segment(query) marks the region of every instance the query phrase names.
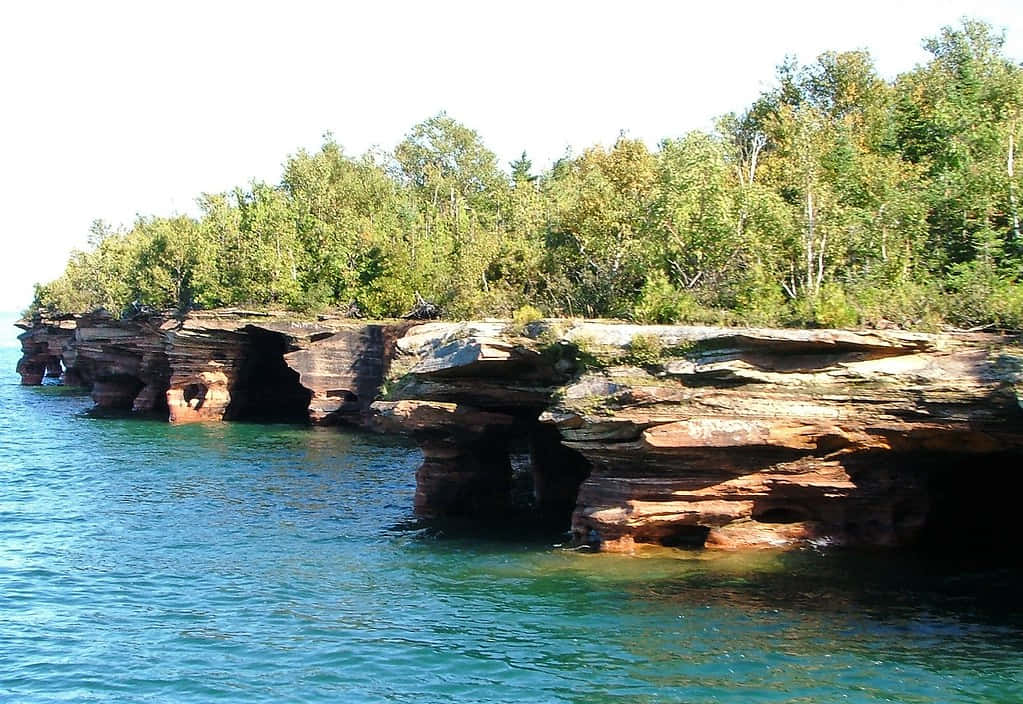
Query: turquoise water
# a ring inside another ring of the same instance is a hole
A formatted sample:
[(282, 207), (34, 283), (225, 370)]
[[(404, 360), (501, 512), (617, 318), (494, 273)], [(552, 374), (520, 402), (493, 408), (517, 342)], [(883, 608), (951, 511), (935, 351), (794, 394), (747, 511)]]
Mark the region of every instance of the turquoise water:
[(19, 388), (15, 349), (0, 346), (0, 701), (7, 702), (692, 702), (1023, 702), (1023, 616), (1018, 606), (1020, 573), (1007, 570), (962, 570), (953, 558), (941, 563), (880, 555), (801, 553), (739, 555), (669, 552), (639, 558), (552, 550), (553, 538), (525, 540), (425, 530), (410, 515), (418, 455), (414, 448), (373, 436), (329, 430), (235, 424), (174, 427), (155, 421), (90, 418), (88, 397), (59, 387)]

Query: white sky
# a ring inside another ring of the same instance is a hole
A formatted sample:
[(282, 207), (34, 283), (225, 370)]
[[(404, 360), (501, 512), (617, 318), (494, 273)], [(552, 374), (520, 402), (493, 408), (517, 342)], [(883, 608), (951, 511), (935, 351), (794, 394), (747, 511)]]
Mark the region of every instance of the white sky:
[(197, 194), (225, 190), (255, 179), (277, 182), (284, 157), (302, 147), (315, 149), (328, 129), (351, 155), (376, 145), (390, 150), (414, 124), (442, 110), (478, 131), (505, 164), (527, 148), (537, 171), (566, 151), (613, 141), (621, 129), (654, 145), (662, 138), (709, 126), (716, 115), (742, 109), (772, 83), (775, 68), (788, 53), (809, 64), (821, 51), (869, 48), (881, 73), (890, 78), (926, 59), (919, 42), (967, 14), (1008, 30), (1007, 55), (1023, 61), (1023, 4), (1020, 0), (804, 2), (602, 2), (352, 2), (123, 2), (5, 2), (0, 10), (0, 310), (17, 310), (30, 303), (32, 283), (57, 277), (71, 248), (84, 246), (92, 219), (128, 225), (136, 215), (193, 212)]

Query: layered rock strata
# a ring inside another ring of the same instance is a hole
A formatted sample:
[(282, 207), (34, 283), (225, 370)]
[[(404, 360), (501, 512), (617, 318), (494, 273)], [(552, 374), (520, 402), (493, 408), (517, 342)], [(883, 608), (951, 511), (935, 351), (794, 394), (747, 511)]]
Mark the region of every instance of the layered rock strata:
[(16, 325), (25, 331), (19, 335), (22, 351), (22, 356), (17, 365), (17, 372), (20, 376), (22, 385), (40, 385), (46, 377), (60, 378), (63, 374), (63, 370), (61, 360), (65, 346), (75, 334), (76, 320), (70, 318), (39, 320), (33, 322), (19, 321)]
[(397, 360), (391, 371), (393, 386), (386, 390), (385, 400), (373, 404), (376, 429), (413, 435), (422, 450), (425, 460), (417, 472), (416, 511), (420, 516), (493, 516), (509, 513), (514, 463), (525, 465), (531, 471), (535, 506), (541, 516), (575, 504), (575, 492), (584, 470), (560, 462), (565, 451), (555, 435), (537, 421), (550, 402), (555, 389), (573, 376), (575, 363), (541, 353), (534, 341), (505, 334), (505, 323), (430, 323), (414, 327), (396, 343)]
[[(581, 487), (572, 526), (577, 535), (599, 534), (605, 548), (630, 549), (636, 542), (744, 547), (819, 541), (877, 545), (910, 543), (919, 537), (933, 511), (931, 484), (952, 456), (966, 463), (1023, 449), (1023, 418), (1019, 398), (1021, 350), (1014, 342), (995, 337), (832, 331), (724, 330), (684, 328), (642, 330), (623, 326), (602, 340), (627, 351), (636, 347), (645, 365), (617, 365), (585, 374), (563, 390), (558, 402), (542, 419), (559, 427), (566, 444), (588, 458), (594, 470)], [(588, 333), (598, 338), (606, 332), (598, 328)], [(631, 335), (631, 341), (621, 346), (622, 335)]]
[(301, 321), (285, 316), (238, 310), (219, 310), (178, 317), (157, 314), (117, 320), (102, 311), (59, 321), (21, 321), (23, 358), (18, 367), (23, 384), (40, 384), (47, 367), (64, 369), (64, 383), (89, 387), (97, 408), (164, 413), (175, 423), (235, 419), (302, 421), (329, 424), (364, 415), (381, 385), (395, 339), (408, 323), (366, 323), (344, 320)]
[[(354, 421), (415, 437), (425, 459), (417, 474), (416, 513), (426, 517), (472, 516), (490, 520), (553, 520), (571, 528), (575, 542), (628, 551), (644, 544), (735, 548), (809, 544), (904, 545), (935, 536), (955, 538), (965, 525), (986, 540), (1003, 540), (1012, 511), (1004, 503), (1023, 489), (1017, 468), (1023, 458), (1023, 350), (1017, 338), (979, 334), (925, 334), (885, 331), (789, 330), (627, 325), (585, 321), (544, 321), (519, 329), (502, 322), (444, 323), (368, 323), (340, 320), (303, 321), (242, 311), (213, 311), (180, 318), (160, 316), (118, 321), (102, 314), (25, 325), (19, 371), (28, 385), (63, 367), (65, 382), (88, 384), (99, 407), (165, 412), (173, 422), (231, 420)], [(529, 515), (514, 506), (524, 478), (532, 488)]]
[[(426, 460), (418, 478), (417, 508), (426, 515), (492, 510), (509, 469), (503, 458), (518, 436), (537, 442), (540, 427), (556, 428), (562, 441), (533, 456), (535, 487), (559, 484), (561, 493), (576, 494), (570, 525), (576, 540), (611, 550), (631, 550), (642, 544), (735, 548), (817, 543), (900, 545), (919, 541), (935, 515), (950, 513), (946, 503), (959, 467), (989, 461), (1004, 478), (1021, 456), (1023, 434), (1020, 383), (1023, 353), (1017, 340), (991, 335), (932, 335), (911, 333), (746, 329), (551, 322), (513, 336), (507, 328), (479, 325), (434, 327), (430, 343), (406, 344), (403, 349), (417, 360), (387, 400), (375, 405), (386, 428), (408, 431), (420, 441)], [(483, 508), (464, 497), (489, 495)], [(419, 327), (411, 337), (432, 331)]]

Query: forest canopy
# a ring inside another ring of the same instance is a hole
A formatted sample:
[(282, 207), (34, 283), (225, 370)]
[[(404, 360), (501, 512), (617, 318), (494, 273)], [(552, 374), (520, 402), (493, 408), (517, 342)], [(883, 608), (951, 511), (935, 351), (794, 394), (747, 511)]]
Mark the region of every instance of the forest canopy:
[(1018, 210), (1023, 180), (1014, 160), (1023, 129), (1023, 68), (1003, 53), (1004, 36), (983, 22), (966, 20), (923, 42), (930, 60), (893, 80), (882, 79), (866, 51), (826, 52), (807, 66), (789, 58), (778, 68), (776, 86), (758, 96), (744, 113), (720, 116), (713, 132), (696, 131), (663, 140), (655, 150), (623, 133), (614, 144), (567, 155), (543, 172), (535, 172), (526, 151), (505, 170), (477, 133), (443, 113), (414, 126), (392, 152), (349, 156), (329, 134), (317, 152), (299, 151), (285, 161), (279, 184), (258, 183), (198, 198), (199, 216), (141, 217), (128, 229), (93, 223), (87, 249), (73, 252), (61, 277), (37, 288), (31, 312), (121, 311), (132, 305), (180, 310), (249, 304), (310, 312), (353, 306), (369, 317), (394, 317), (407, 311), (419, 295), (441, 307), (447, 317), (506, 315), (527, 306), (549, 315), (628, 318), (643, 322), (700, 322), (783, 325), (1023, 328), (1023, 251)]

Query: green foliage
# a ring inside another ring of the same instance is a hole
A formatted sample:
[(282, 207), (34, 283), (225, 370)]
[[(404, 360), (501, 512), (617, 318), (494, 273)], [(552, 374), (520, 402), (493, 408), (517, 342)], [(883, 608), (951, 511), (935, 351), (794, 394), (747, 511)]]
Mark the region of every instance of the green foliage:
[(654, 335), (641, 335), (633, 336), (628, 346), (628, 353), (625, 360), (629, 363), (638, 366), (649, 367), (658, 364), (662, 359), (665, 353), (664, 346), (658, 337)]
[(608, 367), (613, 361), (606, 356), (593, 338), (588, 335), (577, 335), (570, 340), (562, 342), (570, 356), (574, 359), (579, 366), (585, 369), (602, 369)]
[(791, 317), (791, 309), (785, 296), (783, 288), (776, 277), (766, 270), (763, 264), (757, 263), (737, 281), (734, 307), (739, 319), (750, 325), (761, 326), (775, 326), (785, 324)]
[(526, 151), (523, 151), (520, 158), (510, 163), (512, 182), (517, 186), (520, 184), (534, 182), (538, 177), (531, 175), (532, 166), (532, 162), (528, 159)]
[(662, 272), (656, 271), (648, 278), (641, 291), (640, 297), (633, 309), (633, 317), (637, 322), (652, 324), (667, 324), (681, 322), (690, 322), (699, 317), (700, 307), (688, 292), (679, 291)]
[(36, 289), (35, 310), (79, 311), (101, 306), (117, 313), (132, 303), (182, 309), (242, 304), (310, 311), (354, 304), (368, 316), (383, 317), (405, 314), (421, 294), (453, 317), (508, 316), (523, 330), (542, 308), (552, 316), (621, 317), (649, 323), (690, 322), (763, 325), (959, 327), (1017, 329), (1023, 326), (1023, 236), (1020, 231), (1021, 170), (1015, 168), (1017, 146), (1023, 138), (1023, 67), (1003, 54), (1004, 37), (982, 22), (966, 20), (924, 42), (931, 59), (890, 82), (880, 77), (866, 51), (825, 52), (807, 66), (787, 57), (777, 73), (777, 85), (758, 96), (743, 114), (720, 117), (715, 132), (692, 132), (662, 141), (656, 150), (623, 134), (611, 147), (597, 146), (561, 158), (545, 171), (536, 170), (524, 151), (505, 174), (477, 133), (442, 112), (414, 126), (392, 152), (349, 156), (329, 134), (316, 152), (299, 151), (286, 160), (279, 184), (261, 183), (199, 198), (198, 216), (142, 217), (127, 229), (94, 223), (87, 248), (72, 253), (61, 277)]
[(560, 168), (547, 185), (553, 197), (554, 214), (548, 230), (546, 267), (550, 284), (548, 292), (554, 307), (588, 316), (621, 317), (627, 314), (642, 285), (645, 266), (645, 227), (655, 188), (655, 159), (642, 142), (621, 137), (610, 151), (596, 146)]
[(949, 282), (950, 290), (948, 319), (961, 326), (969, 328), (979, 328), (990, 327), (1017, 330), (1023, 329), (1023, 284), (1013, 280), (1006, 272), (1002, 272), (990, 261), (979, 260), (954, 266)]
[(847, 299), (844, 291), (841, 286), (833, 283), (828, 283), (823, 285), (819, 291), (812, 295), (808, 295), (796, 300), (793, 305), (796, 317), (795, 321), (799, 324), (807, 326), (827, 328), (838, 328), (855, 326), (859, 320), (857, 312)]
[(531, 324), (541, 321), (544, 317), (542, 312), (537, 308), (531, 305), (527, 304), (514, 311), (509, 329), (519, 334), (523, 334)]

